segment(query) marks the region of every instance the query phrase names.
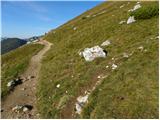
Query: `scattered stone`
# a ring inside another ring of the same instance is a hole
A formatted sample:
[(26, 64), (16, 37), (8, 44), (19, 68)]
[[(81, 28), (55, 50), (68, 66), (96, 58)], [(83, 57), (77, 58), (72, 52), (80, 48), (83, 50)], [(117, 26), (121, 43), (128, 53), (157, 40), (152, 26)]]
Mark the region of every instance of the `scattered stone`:
[(13, 90), (15, 87), (16, 86), (20, 84), (22, 84), (22, 79), (18, 78), (14, 80), (11, 80), (11, 81), (7, 83), (7, 87), (11, 90)]
[(137, 9), (141, 8), (141, 6), (137, 1), (138, 4), (135, 5), (133, 9), (133, 11), (137, 10)]
[(28, 75), (27, 80), (33, 79), (31, 78), (35, 78), (35, 76), (29, 76)]
[(113, 70), (117, 68), (118, 66), (116, 64), (112, 64), (112, 68)]
[(119, 22), (119, 24), (123, 24), (127, 21), (123, 20)]
[(7, 87), (10, 87), (15, 85), (15, 80), (11, 80), (11, 81), (7, 83)]
[(23, 112), (26, 112), (30, 110), (26, 107), (23, 107)]
[(98, 14), (98, 15), (103, 14), (106, 12), (105, 10), (99, 13)]
[(60, 84), (57, 84), (56, 87), (59, 88), (60, 86)]
[(20, 89), (23, 90), (23, 91), (27, 89), (25, 88)]
[(156, 39), (159, 39), (159, 36), (157, 36)]
[(79, 52), (79, 56), (83, 56), (83, 53), (81, 52)]
[(99, 46), (95, 46), (91, 48), (85, 48), (83, 52), (83, 57), (84, 57), (86, 61), (93, 61), (95, 58), (100, 57), (104, 57), (102, 58), (106, 57), (107, 53), (107, 52), (100, 47)]
[(128, 10), (128, 12), (131, 12), (136, 10), (142, 7), (141, 6), (139, 3), (135, 5), (133, 9)]
[(106, 67), (107, 68), (109, 68), (108, 64)]
[(114, 60), (114, 58), (111, 59)]
[(88, 103), (88, 98), (89, 94), (88, 94), (84, 96), (79, 96), (77, 99), (77, 101), (75, 105), (76, 105), (76, 113), (79, 114), (81, 113), (82, 109), (84, 106), (87, 101)]
[(17, 105), (11, 109), (13, 110), (11, 111), (20, 112), (23, 108), (23, 106), (21, 105)]
[(137, 49), (142, 51), (144, 48), (143, 46), (139, 46)]
[(134, 16), (130, 16), (127, 21), (127, 24), (130, 24), (136, 21), (134, 18)]
[(139, 0), (136, 4), (140, 4)]
[(127, 53), (123, 53), (123, 57), (126, 58), (130, 57), (129, 56)]
[(122, 8), (126, 5), (124, 4), (119, 7)]
[(74, 27), (73, 30), (77, 30), (77, 27)]
[(72, 75), (71, 77), (73, 78), (75, 76)]
[(100, 45), (102, 46), (107, 46), (111, 44), (109, 40), (107, 40)]
[(99, 79), (102, 77), (100, 76), (96, 77)]

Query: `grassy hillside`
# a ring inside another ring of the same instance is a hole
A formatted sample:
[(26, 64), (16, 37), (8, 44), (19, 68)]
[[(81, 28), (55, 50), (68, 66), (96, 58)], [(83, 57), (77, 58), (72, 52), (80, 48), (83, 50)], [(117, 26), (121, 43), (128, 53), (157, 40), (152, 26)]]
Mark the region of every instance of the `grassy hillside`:
[(33, 55), (34, 55), (43, 48), (43, 45), (37, 44), (29, 44), (12, 51), (1, 56), (2, 57), (1, 72), (1, 92), (2, 90), (1, 95), (2, 98), (7, 95), (9, 91), (7, 87), (7, 83), (14, 78), (18, 77), (18, 75), (20, 75), (27, 67), (29, 63), (29, 61)]
[[(48, 41), (51, 42), (55, 45), (49, 50), (44, 59), (40, 74), (37, 97), (38, 97), (38, 102), (37, 106), (42, 118), (158, 118), (158, 41), (157, 37), (158, 35), (158, 18), (157, 16), (147, 19), (138, 20), (134, 23), (127, 25), (126, 23), (120, 25), (119, 22), (123, 20), (127, 20), (129, 16), (128, 10), (132, 8), (137, 2), (104, 2), (104, 3), (88, 11), (47, 34), (44, 38)], [(103, 48), (109, 52), (106, 58), (98, 58), (91, 62), (86, 62), (83, 58), (79, 56), (78, 52), (83, 50), (84, 48), (99, 45), (107, 39), (111, 40), (111, 45)], [(83, 110), (81, 115), (77, 115), (75, 112), (75, 106), (76, 98), (81, 95), (84, 95), (85, 91), (94, 87), (99, 75), (108, 76), (103, 81), (91, 94), (88, 101)], [(157, 4), (159, 2), (141, 2), (142, 6)], [(119, 66), (116, 70), (112, 70), (111, 66), (113, 62)], [(123, 58), (123, 53), (133, 54), (128, 58)], [(137, 49), (141, 46), (143, 46), (143, 50)], [(59, 88), (56, 87), (57, 84), (61, 84)], [(106, 13), (98, 14), (104, 11), (105, 9)], [(90, 14), (90, 17), (86, 18), (84, 17)], [(125, 7), (120, 8), (121, 4)], [(78, 29), (73, 30), (74, 26)], [(105, 67), (109, 64), (109, 68)], [(96, 14), (96, 17), (92, 16)]]

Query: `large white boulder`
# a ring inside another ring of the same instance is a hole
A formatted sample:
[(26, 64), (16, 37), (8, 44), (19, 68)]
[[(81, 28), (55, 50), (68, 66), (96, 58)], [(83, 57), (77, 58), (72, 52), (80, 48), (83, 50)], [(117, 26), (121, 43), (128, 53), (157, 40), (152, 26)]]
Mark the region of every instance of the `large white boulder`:
[(130, 16), (127, 21), (127, 24), (130, 24), (136, 21), (134, 18), (134, 16)]
[(104, 57), (102, 58), (106, 57), (106, 54), (101, 47), (97, 46), (95, 46), (91, 48), (85, 48), (83, 52), (82, 51), (83, 57), (84, 57), (86, 61), (93, 61), (95, 58), (100, 57)]

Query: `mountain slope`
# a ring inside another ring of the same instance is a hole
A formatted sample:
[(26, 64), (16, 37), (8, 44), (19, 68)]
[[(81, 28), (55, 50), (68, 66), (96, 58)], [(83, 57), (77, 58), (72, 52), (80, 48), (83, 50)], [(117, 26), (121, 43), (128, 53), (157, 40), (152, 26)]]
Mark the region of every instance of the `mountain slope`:
[(3, 54), (15, 49), (25, 44), (26, 44), (27, 41), (17, 38), (8, 38), (1, 41), (1, 54)]
[[(39, 80), (37, 96), (39, 100), (37, 106), (42, 118), (158, 118), (158, 40), (157, 38), (158, 34), (158, 17), (153, 17), (149, 19), (139, 20), (131, 24), (119, 24), (120, 21), (129, 19), (128, 10), (135, 6), (136, 2), (105, 2), (100, 5), (88, 11), (47, 34), (44, 38), (45, 39), (54, 44), (54, 45), (47, 53), (42, 63), (42, 67)], [(79, 56), (79, 52), (88, 47), (99, 45), (107, 39), (111, 40), (111, 45), (102, 48), (109, 52), (106, 58), (98, 58), (91, 62), (86, 62), (83, 57)], [(75, 105), (77, 97), (85, 95), (85, 91), (91, 91), (88, 101), (85, 105), (81, 115), (76, 114), (75, 109)], [(141, 2), (142, 6), (157, 4), (159, 2)], [(96, 84), (99, 80), (98, 76), (106, 76), (97, 86)], [(118, 66), (116, 70), (111, 70), (113, 62)], [(127, 58), (123, 58), (123, 53), (131, 54), (131, 56)], [(109, 65), (109, 69), (105, 67)], [(90, 14), (90, 17), (85, 17)], [(120, 8), (123, 4), (124, 7)], [(75, 26), (77, 30), (74, 30)]]

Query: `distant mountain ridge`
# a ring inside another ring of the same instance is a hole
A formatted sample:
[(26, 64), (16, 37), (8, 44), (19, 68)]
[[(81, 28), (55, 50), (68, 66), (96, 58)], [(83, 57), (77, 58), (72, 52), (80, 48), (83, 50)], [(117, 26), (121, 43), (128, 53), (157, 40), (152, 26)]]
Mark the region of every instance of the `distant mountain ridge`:
[(22, 39), (16, 38), (1, 38), (1, 54), (3, 54), (15, 49), (27, 43), (27, 41)]

